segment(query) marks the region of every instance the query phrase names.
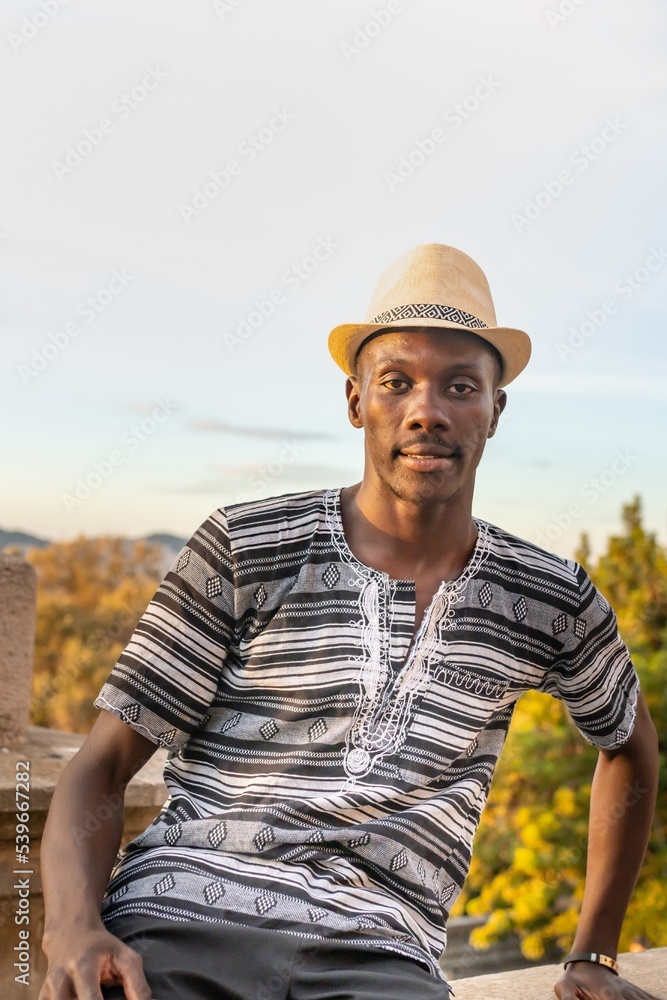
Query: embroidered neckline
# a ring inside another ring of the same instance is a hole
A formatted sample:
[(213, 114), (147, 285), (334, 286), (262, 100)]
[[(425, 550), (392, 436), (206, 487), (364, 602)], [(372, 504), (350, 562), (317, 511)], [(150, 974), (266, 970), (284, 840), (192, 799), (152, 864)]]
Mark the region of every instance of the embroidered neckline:
[(402, 584), (415, 585), (415, 581), (396, 580), (384, 572), (365, 565), (350, 550), (344, 534), (340, 506), (340, 488), (326, 490), (324, 495), (326, 521), (335, 547), (344, 562), (356, 572), (348, 585), (360, 587), (359, 604), (362, 619), (349, 623), (359, 628), (362, 654), (353, 660), (359, 663), (359, 693), (352, 722), (347, 734), (344, 767), (348, 780), (344, 790), (349, 790), (357, 780), (370, 772), (377, 761), (399, 750), (406, 738), (415, 699), (430, 683), (432, 661), (442, 658), (438, 655), (444, 640), (442, 633), (451, 627), (455, 612), (453, 605), (462, 600), (468, 583), (477, 574), (490, 549), (489, 524), (475, 518), (478, 536), (471, 556), (459, 577), (450, 581), (443, 581), (433, 597), (412, 639), (407, 659), (397, 674), (391, 667), (391, 613), (396, 589)]
[[(371, 575), (381, 578), (393, 586), (407, 584), (414, 588), (416, 580), (398, 579), (391, 577), (385, 572), (365, 564), (354, 555), (348, 546), (343, 527), (340, 501), (341, 487), (324, 490), (326, 522), (331, 534), (335, 547), (345, 562), (355, 568), (360, 577)], [(458, 589), (465, 586), (469, 580), (475, 576), (488, 553), (489, 545), (489, 524), (473, 516), (478, 532), (478, 536), (472, 553), (461, 574), (452, 581), (444, 581), (448, 586)]]

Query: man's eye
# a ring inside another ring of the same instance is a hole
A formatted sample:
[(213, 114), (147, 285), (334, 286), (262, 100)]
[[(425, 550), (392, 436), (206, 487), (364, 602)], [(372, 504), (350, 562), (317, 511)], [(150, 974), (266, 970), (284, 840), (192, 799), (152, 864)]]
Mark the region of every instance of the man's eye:
[(396, 389), (406, 385), (405, 380), (397, 378), (394, 378), (383, 381), (383, 385), (390, 387), (388, 388)]
[(469, 394), (475, 391), (473, 386), (465, 383), (453, 383), (450, 387), (454, 392), (454, 394), (464, 395), (465, 394)]

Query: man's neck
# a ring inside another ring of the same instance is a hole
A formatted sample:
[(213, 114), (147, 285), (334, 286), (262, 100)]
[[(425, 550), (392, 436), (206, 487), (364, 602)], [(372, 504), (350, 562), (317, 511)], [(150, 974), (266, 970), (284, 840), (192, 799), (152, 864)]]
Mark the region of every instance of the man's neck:
[(386, 491), (377, 490), (365, 481), (341, 491), (341, 511), (347, 544), (355, 556), (365, 564), (381, 570), (398, 579), (414, 579), (434, 573), (444, 579), (454, 579), (460, 574), (473, 551), (477, 535), (477, 529), (471, 513), (472, 491), (469, 496), (458, 495), (445, 502), (419, 503), (404, 500)]

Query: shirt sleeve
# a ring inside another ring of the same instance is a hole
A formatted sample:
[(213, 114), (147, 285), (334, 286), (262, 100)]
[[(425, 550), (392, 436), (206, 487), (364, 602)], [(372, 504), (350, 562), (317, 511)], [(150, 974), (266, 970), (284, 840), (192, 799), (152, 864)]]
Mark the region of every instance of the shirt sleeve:
[(611, 749), (622, 745), (631, 735), (634, 727), (636, 704), (640, 688), (639, 679), (626, 646), (620, 636), (614, 611), (581, 566), (574, 562), (569, 562), (575, 573), (579, 590), (579, 607), (576, 617), (563, 613), (554, 620), (554, 627), (561, 627), (569, 635), (540, 689), (563, 700), (577, 728), (588, 741), (600, 749)]
[(235, 628), (235, 595), (232, 553), (225, 510), (221, 508), (213, 512), (197, 529), (178, 554), (148, 605), (127, 644), (94, 702), (95, 706), (109, 711), (157, 744), (176, 752), (200, 726), (216, 692)]

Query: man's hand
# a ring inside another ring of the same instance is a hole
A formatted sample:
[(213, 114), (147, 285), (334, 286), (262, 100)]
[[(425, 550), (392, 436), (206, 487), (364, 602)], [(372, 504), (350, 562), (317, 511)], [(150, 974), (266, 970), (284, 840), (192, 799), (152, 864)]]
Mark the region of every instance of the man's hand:
[(555, 992), (559, 1000), (665, 1000), (647, 992), (616, 975), (607, 968), (593, 963), (577, 962), (568, 965), (565, 972), (555, 985)]
[(45, 939), (44, 948), (48, 958), (48, 972), (37, 1000), (71, 1000), (74, 996), (78, 1000), (103, 1000), (100, 985), (122, 984), (127, 1000), (151, 1000), (151, 990), (144, 975), (142, 959), (138, 953), (108, 931), (100, 923), (100, 928), (81, 930), (79, 927)]
[[(601, 751), (592, 785), (586, 880), (580, 920), (571, 948), (572, 953), (599, 953), (615, 957), (624, 918), (646, 850), (654, 810), (659, 768), (658, 737), (642, 695), (638, 699), (634, 732), (619, 748)], [(591, 962), (571, 962), (556, 986), (556, 996), (565, 1000), (659, 1000), (620, 978), (610, 970)]]
[[(139, 955), (107, 930), (101, 919), (101, 905), (118, 852), (123, 831), (125, 787), (156, 749), (156, 745), (109, 712), (102, 711), (81, 748), (64, 769), (54, 793), (41, 845), (41, 868), (45, 907), (45, 921), (42, 947), (48, 959), (48, 972), (39, 1000), (102, 1000), (100, 984), (122, 983), (128, 1000), (148, 1000), (150, 994)], [(91, 815), (99, 820), (88, 833), (88, 820)]]

